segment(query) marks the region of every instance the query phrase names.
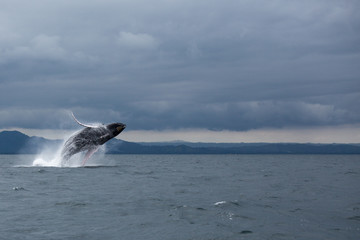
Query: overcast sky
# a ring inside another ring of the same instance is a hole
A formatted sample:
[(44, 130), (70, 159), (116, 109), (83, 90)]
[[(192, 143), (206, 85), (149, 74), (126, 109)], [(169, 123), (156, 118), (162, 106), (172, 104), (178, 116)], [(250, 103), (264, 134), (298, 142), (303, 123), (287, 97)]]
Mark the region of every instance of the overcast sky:
[[(341, 134), (337, 132), (329, 141), (338, 142), (337, 136), (360, 142), (360, 0), (304, 0), (300, 1), (284, 0), (226, 0), (222, 1), (204, 0), (136, 0), (52, 1), (28, 0), (8, 1), (0, 0), (0, 128), (43, 129), (63, 130), (76, 128), (69, 114), (71, 110), (82, 122), (123, 122), (127, 124), (126, 132), (134, 134), (132, 140), (143, 140), (140, 134), (173, 133), (168, 139), (178, 139), (174, 132), (182, 132), (189, 136), (209, 132), (221, 134), (225, 139), (232, 134), (264, 131), (282, 133), (289, 137), (294, 134), (293, 130), (312, 130), (318, 134), (345, 129)], [(233, 141), (247, 141), (243, 138)], [(310, 137), (307, 141), (317, 141)]]

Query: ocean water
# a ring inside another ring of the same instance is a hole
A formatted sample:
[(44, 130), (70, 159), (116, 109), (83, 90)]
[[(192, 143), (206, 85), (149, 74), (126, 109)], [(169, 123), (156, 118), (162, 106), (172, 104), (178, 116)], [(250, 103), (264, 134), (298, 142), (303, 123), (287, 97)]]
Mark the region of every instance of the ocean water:
[(133, 239), (179, 239), (183, 240), (245, 239), (360, 239), (360, 155), (101, 155), (89, 160), (86, 167), (62, 167), (33, 165), (36, 155), (0, 155), (0, 239)]

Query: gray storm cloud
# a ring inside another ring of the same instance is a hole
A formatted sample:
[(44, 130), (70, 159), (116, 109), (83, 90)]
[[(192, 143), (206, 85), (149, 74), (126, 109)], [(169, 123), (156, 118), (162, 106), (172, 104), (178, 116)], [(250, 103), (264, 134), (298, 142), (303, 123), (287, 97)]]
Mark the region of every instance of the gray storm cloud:
[(7, 2), (0, 10), (0, 128), (13, 127), (36, 128), (66, 128), (66, 109), (77, 111), (81, 118), (91, 121), (111, 122), (115, 117), (125, 122), (133, 129), (165, 129), (196, 128), (242, 130), (270, 127), (274, 128), (350, 124), (359, 123), (358, 103), (360, 99), (359, 67), (360, 57), (360, 18), (358, 14), (360, 7), (359, 1), (231, 1), (157, 1), (150, 7), (146, 1), (54, 1), (48, 4), (41, 1)]

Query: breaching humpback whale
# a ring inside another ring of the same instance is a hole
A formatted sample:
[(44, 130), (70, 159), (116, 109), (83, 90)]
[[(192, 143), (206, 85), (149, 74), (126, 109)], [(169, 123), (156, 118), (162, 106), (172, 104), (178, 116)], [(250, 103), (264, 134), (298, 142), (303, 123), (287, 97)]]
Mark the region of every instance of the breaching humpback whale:
[(99, 147), (109, 140), (115, 137), (121, 133), (126, 127), (126, 125), (122, 123), (113, 123), (106, 125), (101, 124), (97, 125), (90, 125), (84, 124), (79, 121), (75, 118), (74, 114), (72, 113), (73, 118), (77, 123), (85, 128), (71, 136), (65, 143), (61, 152), (62, 164), (66, 163), (73, 155), (83, 151), (87, 151), (83, 160), (82, 165), (85, 165), (86, 161), (97, 151)]

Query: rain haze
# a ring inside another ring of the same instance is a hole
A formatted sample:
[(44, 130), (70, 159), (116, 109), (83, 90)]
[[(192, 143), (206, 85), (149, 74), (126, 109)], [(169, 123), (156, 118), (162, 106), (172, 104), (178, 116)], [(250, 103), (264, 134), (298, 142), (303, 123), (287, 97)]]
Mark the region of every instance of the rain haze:
[(78, 127), (71, 118), (70, 110), (83, 122), (125, 122), (128, 128), (118, 137), (132, 141), (168, 141), (177, 140), (211, 142), (328, 142), (351, 143), (360, 142), (360, 14), (360, 2), (356, 0), (296, 1), (281, 0), (273, 1), (262, 0), (190, 1), (113, 1), (109, 0), (93, 1), (0, 1), (0, 129), (18, 129), (31, 135), (59, 138), (64, 132), (72, 131)]

